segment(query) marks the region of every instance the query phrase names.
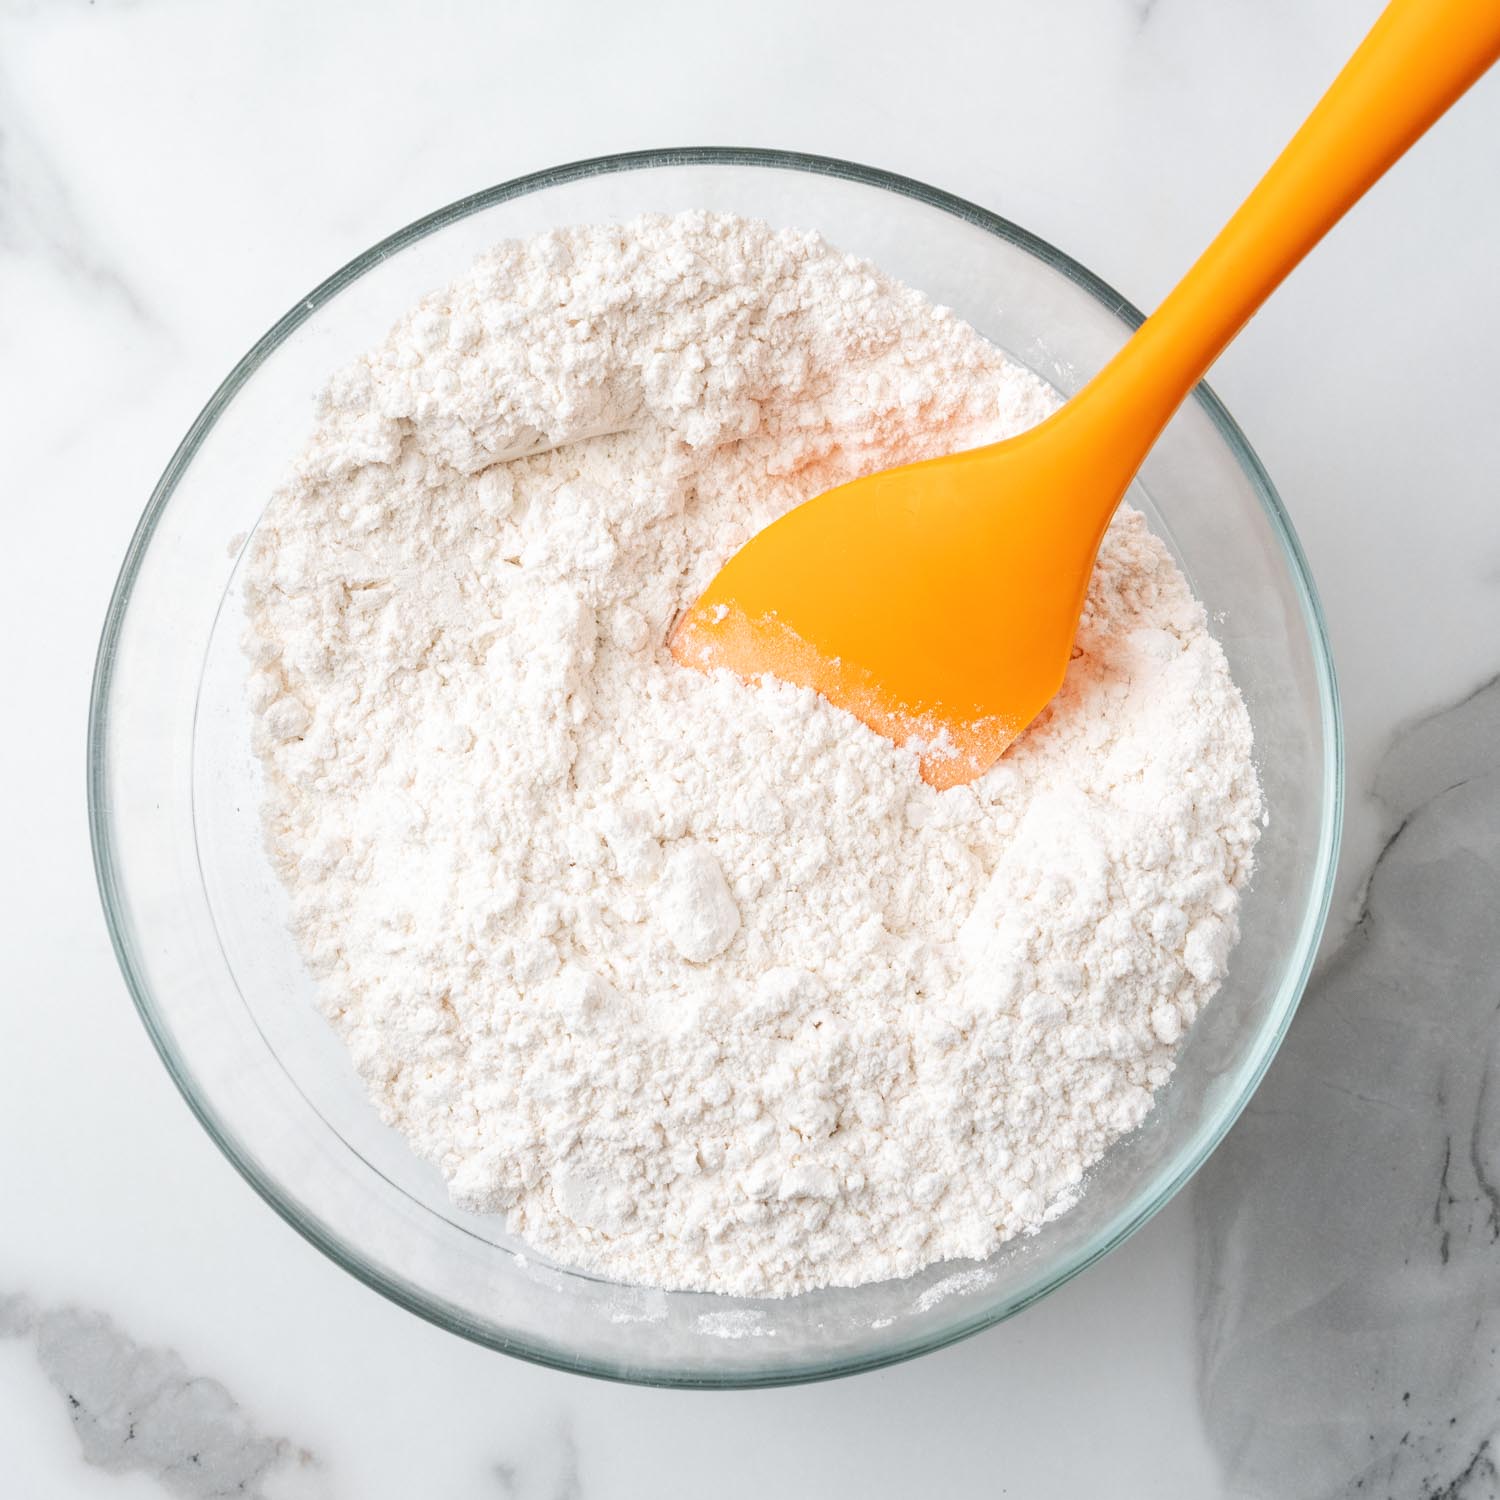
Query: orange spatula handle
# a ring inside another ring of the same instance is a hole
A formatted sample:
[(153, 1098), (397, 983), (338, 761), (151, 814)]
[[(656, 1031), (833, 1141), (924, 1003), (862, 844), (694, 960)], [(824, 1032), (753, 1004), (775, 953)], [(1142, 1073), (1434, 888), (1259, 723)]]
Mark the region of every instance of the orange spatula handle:
[(1500, 57), (1500, 0), (1393, 0), (1304, 124), (1204, 254), (1108, 366), (1068, 406), (1098, 423), (1099, 451), (1114, 451), (1129, 468), (1122, 489), (1173, 412), (1237, 332), (1303, 257), (1384, 172)]

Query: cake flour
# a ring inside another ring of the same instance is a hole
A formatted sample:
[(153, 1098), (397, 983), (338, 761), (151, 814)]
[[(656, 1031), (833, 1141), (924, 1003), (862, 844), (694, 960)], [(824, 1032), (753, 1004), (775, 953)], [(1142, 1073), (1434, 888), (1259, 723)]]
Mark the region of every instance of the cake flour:
[(1053, 394), (948, 312), (812, 235), (701, 213), (566, 230), (496, 247), (329, 384), (312, 438), (252, 539), (247, 587), (256, 747), (267, 768), (267, 837), (320, 998), (384, 1116), (442, 1170), (459, 1204), (505, 1215), (511, 1229), (554, 1260), (624, 1281), (769, 1296), (902, 1275), (945, 1257), (981, 1257), (1069, 1205), (1090, 1163), (1145, 1116), (1183, 1033), (1222, 980), (1262, 813), (1248, 718), (1221, 651), (1166, 548), (1127, 507), (1105, 537), (1063, 692), (999, 765), (974, 784), (937, 793), (918, 778), (916, 760), (807, 691), (678, 668), (663, 646), (673, 619), (747, 537), (807, 496), (873, 469), (1012, 435), (1048, 413)]

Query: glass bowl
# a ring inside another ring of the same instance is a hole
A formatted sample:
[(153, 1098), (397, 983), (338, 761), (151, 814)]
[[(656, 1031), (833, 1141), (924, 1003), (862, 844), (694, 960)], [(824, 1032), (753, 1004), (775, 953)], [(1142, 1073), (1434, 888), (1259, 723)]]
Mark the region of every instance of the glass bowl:
[(1153, 451), (1133, 494), (1207, 606), (1250, 710), (1270, 814), (1227, 983), (1194, 1029), (1147, 1122), (1095, 1165), (1076, 1208), (982, 1263), (943, 1263), (903, 1280), (765, 1301), (625, 1287), (548, 1264), (490, 1219), (455, 1209), (438, 1174), (377, 1119), (341, 1043), (323, 1020), (285, 924), (286, 900), (260, 847), (260, 771), (249, 750), (236, 537), (254, 530), (274, 483), (310, 428), (313, 397), (328, 374), (382, 338), (400, 313), (495, 241), (567, 224), (702, 207), (813, 229), (944, 303), (1064, 393), (1071, 393), (1117, 349), (1141, 317), (1123, 298), (1058, 250), (989, 212), (913, 181), (840, 161), (759, 150), (684, 149), (607, 157), (533, 175), (459, 201), (394, 234), (327, 279), (264, 335), (211, 398), (167, 466), (133, 539), (108, 611), (96, 668), (89, 735), (89, 809), (97, 873), (112, 939), (131, 992), (164, 1062), (205, 1129), (266, 1202), (341, 1266), (396, 1302), (476, 1342), (560, 1368), (646, 1383), (706, 1386), (767, 1385), (850, 1373), (927, 1352), (1008, 1317), (1058, 1286), (1138, 1229), (1192, 1175), (1238, 1115), (1274, 1054), (1303, 987), (1328, 906), (1341, 813), (1341, 733), (1328, 642), (1306, 563), (1270, 480), (1224, 407), (1201, 385)]

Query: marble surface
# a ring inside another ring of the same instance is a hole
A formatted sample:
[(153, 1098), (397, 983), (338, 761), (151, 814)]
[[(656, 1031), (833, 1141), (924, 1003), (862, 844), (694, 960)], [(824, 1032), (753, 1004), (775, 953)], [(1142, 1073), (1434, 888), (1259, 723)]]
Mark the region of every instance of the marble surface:
[(1481, 85), (1336, 232), (1221, 362), (1213, 380), (1280, 484), (1321, 585), (1341, 673), (1349, 733), (1349, 834), (1324, 960), (1283, 1052), (1247, 1114), (1189, 1191), (1118, 1253), (1014, 1322), (914, 1364), (821, 1387), (710, 1397), (607, 1386), (524, 1366), (428, 1327), (350, 1280), (278, 1221), (217, 1155), (159, 1066), (116, 973), (94, 892), (83, 809), (83, 729), (93, 648), (116, 567), (154, 479), (202, 400), (242, 351), (312, 283), (393, 227), (472, 189), (562, 160), (648, 145), (718, 142), (794, 147), (882, 164), (979, 200), (1064, 246), (1144, 306), (1157, 300), (1286, 137), (1374, 14), (1369, 0), (1090, 0), (758, 5), (434, 4), (0, 0), (0, 431), (4, 431), (0, 613), (7, 643), (0, 945), (0, 1494), (20, 1496), (512, 1497), (835, 1496), (1379, 1497), (1466, 1500), (1500, 1493), (1500, 780), (1500, 422), (1499, 192), (1500, 77)]

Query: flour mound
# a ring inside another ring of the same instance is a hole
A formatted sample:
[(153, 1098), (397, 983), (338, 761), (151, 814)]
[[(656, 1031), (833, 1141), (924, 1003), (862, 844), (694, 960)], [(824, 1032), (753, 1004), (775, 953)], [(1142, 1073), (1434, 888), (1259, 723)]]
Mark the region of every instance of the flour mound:
[(1184, 578), (1138, 514), (1122, 509), (1103, 544), (1070, 672), (1058, 700), (984, 779), (940, 794), (919, 780), (916, 760), (807, 691), (681, 669), (663, 646), (673, 619), (744, 540), (804, 498), (873, 469), (1015, 434), (1052, 409), (1052, 393), (945, 310), (811, 235), (720, 216), (691, 214), (555, 232), (493, 249), (328, 386), (314, 434), (252, 540), (247, 587), (255, 746), (266, 767), (268, 840), (320, 998), (385, 1118), (441, 1169), (460, 1204), (497, 1214), (545, 1255), (623, 1281), (767, 1296), (899, 1276), (946, 1257), (981, 1257), (1067, 1206), (1091, 1162), (1144, 1117), (1185, 1030), (1222, 981), (1262, 813), (1246, 711)]

